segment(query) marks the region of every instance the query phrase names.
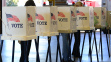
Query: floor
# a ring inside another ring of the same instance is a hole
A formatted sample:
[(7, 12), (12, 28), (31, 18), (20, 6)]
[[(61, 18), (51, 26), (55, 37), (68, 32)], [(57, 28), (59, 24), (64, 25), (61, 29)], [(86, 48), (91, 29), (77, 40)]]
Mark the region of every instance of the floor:
[[(107, 46), (106, 38), (105, 34), (102, 33), (102, 37), (103, 47), (103, 61), (101, 59), (101, 54), (99, 50), (99, 40), (100, 36), (98, 35), (101, 33), (97, 32), (96, 33), (97, 42), (98, 46), (99, 56), (99, 61), (101, 62), (111, 62), (111, 58), (108, 57), (108, 53)], [(10, 40), (5, 40), (3, 45), (2, 56), (3, 62), (11, 62), (12, 50), (12, 41)], [(39, 48), (40, 58), (40, 62), (45, 62), (47, 49), (48, 45), (47, 37), (43, 36), (45, 37), (41, 36), (40, 39)], [(57, 41), (56, 36), (52, 36), (51, 43), (51, 48), (52, 62), (55, 62), (56, 58), (56, 53), (57, 45)], [(89, 45), (88, 40), (88, 33), (86, 36), (85, 47), (84, 48), (82, 62), (90, 62), (90, 60), (88, 54), (88, 48), (89, 50), (88, 46), (89, 47), (88, 43)], [(29, 58), (29, 62), (36, 62), (36, 55), (35, 44), (34, 39), (31, 46), (31, 48)], [(21, 50), (20, 49), (20, 45), (16, 39), (15, 46), (15, 55), (14, 62), (19, 62)], [(96, 53), (95, 46), (93, 47), (92, 58), (93, 62), (97, 62), (96, 55)], [(84, 33), (81, 33), (81, 46), (79, 47), (82, 47)], [(60, 35), (60, 41), (61, 53), (62, 51), (62, 38)], [(74, 35), (73, 37), (71, 47), (71, 51), (73, 49), (74, 39)], [(58, 62), (60, 62), (59, 59)], [(92, 38), (93, 39), (93, 35)], [(93, 42), (93, 40), (91, 41)]]

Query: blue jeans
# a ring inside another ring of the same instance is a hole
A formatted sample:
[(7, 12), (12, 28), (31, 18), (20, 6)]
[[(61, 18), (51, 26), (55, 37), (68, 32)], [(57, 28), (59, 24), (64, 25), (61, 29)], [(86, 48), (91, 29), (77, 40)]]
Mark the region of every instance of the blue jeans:
[(66, 33), (61, 33), (63, 42), (63, 48), (62, 52), (63, 58), (66, 62), (68, 59), (68, 53), (69, 47), (68, 38), (68, 34)]

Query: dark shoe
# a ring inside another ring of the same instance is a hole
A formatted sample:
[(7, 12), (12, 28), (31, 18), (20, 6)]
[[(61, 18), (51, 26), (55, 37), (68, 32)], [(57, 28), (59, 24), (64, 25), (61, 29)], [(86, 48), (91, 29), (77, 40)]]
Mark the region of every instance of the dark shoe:
[(63, 59), (62, 58), (62, 62), (69, 62), (67, 61), (66, 61)]
[(76, 50), (74, 50), (72, 53), (73, 57), (80, 57), (80, 53), (79, 50), (74, 51)]
[(24, 58), (23, 60), (20, 56), (20, 61), (18, 62), (24, 62)]
[[(75, 62), (73, 61), (71, 60), (71, 62)], [(70, 62), (70, 60), (67, 61)]]
[(76, 58), (75, 57), (74, 62), (80, 62), (79, 59), (80, 58)]
[[(20, 61), (18, 62), (24, 62), (24, 59), (20, 57)], [(29, 62), (28, 59), (27, 62)]]

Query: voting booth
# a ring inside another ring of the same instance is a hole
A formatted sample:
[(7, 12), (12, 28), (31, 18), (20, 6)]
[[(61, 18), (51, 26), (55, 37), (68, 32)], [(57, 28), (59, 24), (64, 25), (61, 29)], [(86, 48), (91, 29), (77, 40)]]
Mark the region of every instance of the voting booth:
[(27, 40), (37, 39), (35, 38), (37, 37), (36, 34), (35, 30), (36, 32), (35, 24), (36, 26), (35, 22), (36, 24), (35, 14), (36, 12), (35, 7), (29, 6), (25, 7), (3, 7), (2, 10), (2, 33), (3, 31), (1, 39), (4, 40), (24, 40), (22, 41)]
[(58, 31), (58, 27), (56, 26), (58, 26), (57, 19), (58, 18), (57, 15), (58, 15), (57, 12), (57, 7), (55, 6), (47, 6), (45, 7), (36, 7), (36, 32), (37, 36), (50, 36), (59, 35)]
[(93, 7), (77, 7), (76, 11), (77, 17), (77, 30), (94, 30), (95, 29), (94, 26), (94, 16)]
[(73, 6), (65, 6), (61, 7), (58, 7), (58, 31), (61, 33), (69, 33), (76, 32), (76, 10), (74, 9), (77, 9)]
[(106, 27), (106, 8), (102, 7), (94, 7), (94, 15), (95, 19), (94, 20), (95, 24), (94, 22), (95, 28), (102, 28)]
[(111, 0), (102, 0), (102, 3), (105, 3), (101, 6), (106, 7), (106, 14), (107, 12), (106, 19), (107, 23), (105, 23), (109, 26), (107, 26), (108, 30), (110, 26), (111, 29)]
[(106, 18), (108, 26), (109, 27), (111, 28), (111, 11), (107, 11), (107, 20)]

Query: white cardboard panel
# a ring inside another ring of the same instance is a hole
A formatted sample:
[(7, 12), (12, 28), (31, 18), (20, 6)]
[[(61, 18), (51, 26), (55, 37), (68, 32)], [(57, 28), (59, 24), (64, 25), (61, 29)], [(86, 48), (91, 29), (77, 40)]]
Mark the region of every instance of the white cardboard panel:
[[(2, 18), (3, 24), (2, 22), (2, 27), (3, 33), (1, 34), (3, 34), (1, 38), (3, 40), (27, 40), (36, 39), (35, 30), (35, 7), (3, 7), (2, 12), (3, 10), (2, 15), (3, 17)], [(33, 23), (34, 26), (29, 26), (30, 23)], [(28, 12), (30, 16), (28, 18)], [(33, 9), (33, 13), (32, 11)], [(28, 19), (29, 18), (31, 19)], [(30, 32), (27, 32), (28, 31)]]
[(95, 7), (94, 10), (94, 15), (96, 18), (98, 22), (95, 27), (96, 28), (101, 28), (106, 27), (106, 8), (102, 7)]
[(106, 27), (106, 8), (104, 7), (102, 7), (102, 22), (101, 23), (102, 27)]
[[(49, 5), (48, 7), (38, 7), (36, 8), (36, 13), (37, 15), (36, 15), (36, 22), (37, 22), (37, 25), (36, 25), (36, 33), (38, 36), (54, 36), (54, 35), (58, 35), (58, 33), (57, 30), (59, 30), (57, 29), (57, 7), (56, 6), (52, 6), (50, 7)], [(54, 23), (54, 22), (56, 22)], [(55, 24), (56, 23), (56, 24)]]
[(93, 11), (93, 7), (77, 7), (76, 11), (77, 15), (77, 30), (93, 30), (94, 28), (94, 18)]
[(58, 7), (58, 31), (62, 33), (67, 33), (71, 32), (69, 33), (76, 31), (76, 20), (75, 20), (76, 18), (76, 14), (74, 10), (75, 10), (75, 8), (71, 6), (68, 6), (64, 7)]

